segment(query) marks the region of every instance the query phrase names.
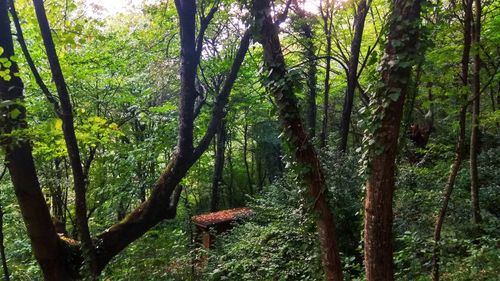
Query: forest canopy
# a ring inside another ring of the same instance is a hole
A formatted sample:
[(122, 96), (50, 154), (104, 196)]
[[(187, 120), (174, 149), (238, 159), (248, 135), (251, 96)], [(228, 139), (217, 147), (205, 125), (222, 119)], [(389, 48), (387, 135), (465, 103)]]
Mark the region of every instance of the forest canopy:
[(497, 280), (500, 273), (500, 1), (494, 0), (119, 0), (0, 0), (0, 210), (0, 255), (4, 280), (363, 280)]

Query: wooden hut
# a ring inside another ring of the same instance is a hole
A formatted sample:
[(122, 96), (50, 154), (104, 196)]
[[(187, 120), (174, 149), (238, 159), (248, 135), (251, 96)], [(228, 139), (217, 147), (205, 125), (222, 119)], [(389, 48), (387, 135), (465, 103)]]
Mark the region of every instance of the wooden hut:
[(204, 248), (210, 248), (213, 244), (216, 235), (228, 231), (232, 227), (232, 223), (236, 221), (241, 218), (249, 216), (253, 211), (249, 208), (235, 208), (226, 210), (193, 216), (192, 219), (196, 227), (196, 233), (197, 241), (202, 244)]

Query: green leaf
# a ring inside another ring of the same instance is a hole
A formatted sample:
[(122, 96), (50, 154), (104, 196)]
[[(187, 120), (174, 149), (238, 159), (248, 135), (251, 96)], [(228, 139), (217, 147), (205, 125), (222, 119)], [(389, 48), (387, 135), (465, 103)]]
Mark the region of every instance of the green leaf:
[(21, 111), (19, 109), (15, 108), (11, 111), (10, 110), (10, 115), (11, 119), (17, 119), (21, 113)]

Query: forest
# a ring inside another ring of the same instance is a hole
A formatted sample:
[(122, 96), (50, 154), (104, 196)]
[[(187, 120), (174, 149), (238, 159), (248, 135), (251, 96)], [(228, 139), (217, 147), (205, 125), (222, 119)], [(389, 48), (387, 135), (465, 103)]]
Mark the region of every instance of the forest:
[(500, 0), (0, 0), (0, 251), (2, 280), (106, 280), (245, 280), (249, 281), (298, 280), (344, 280), (497, 281), (500, 273)]

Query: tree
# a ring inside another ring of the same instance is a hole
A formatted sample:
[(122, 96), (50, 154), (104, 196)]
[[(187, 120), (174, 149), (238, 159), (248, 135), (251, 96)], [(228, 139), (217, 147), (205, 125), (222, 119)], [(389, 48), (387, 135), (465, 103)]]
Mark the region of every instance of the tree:
[(470, 158), (471, 196), (472, 212), (473, 210), (472, 220), (476, 226), (480, 224), (482, 220), (481, 215), (479, 201), (479, 182), (478, 177), (477, 156), (479, 152), (479, 124), (480, 106), (481, 84), (480, 78), (481, 62), (480, 54), (478, 48), (481, 43), (480, 39), (481, 31), (481, 0), (474, 0), (475, 12), (473, 23), (472, 36), (472, 44), (476, 49), (473, 58), (473, 75), (472, 88), (473, 92), (471, 133), (470, 148)]
[(368, 137), (368, 166), (369, 174), (366, 183), (364, 239), (365, 267), (367, 280), (393, 280), (393, 259), (392, 228), (393, 214), (392, 209), (394, 186), (395, 158), (405, 96), (410, 78), (411, 70), (416, 60), (417, 54), (416, 46), (418, 38), (420, 11), (420, 0), (399, 0), (392, 3), (392, 10), (389, 22), (388, 37), (383, 57), (379, 66), (380, 77), (380, 86), (371, 100), (372, 124), (373, 135)]
[(347, 89), (345, 96), (344, 103), (340, 125), (340, 140), (338, 148), (340, 151), (345, 152), (347, 148), (347, 143), (348, 137), (353, 103), (355, 90), (358, 84), (358, 68), (362, 37), (366, 17), (370, 8), (371, 0), (361, 0), (358, 5), (355, 15), (354, 26), (354, 37), (351, 43), (351, 50), (349, 58), (348, 66)]
[[(66, 262), (66, 257), (63, 253), (64, 244), (60, 241), (55, 231), (37, 176), (30, 145), (29, 140), (22, 138), (5, 137), (2, 142), (2, 146), (5, 152), (5, 158), (11, 179), (32, 245), (34, 254), (40, 265), (46, 280), (69, 280), (75, 276), (71, 274)], [(0, 80), (0, 94), (1, 100), (8, 105), (2, 107), (1, 134), (5, 136), (16, 130), (27, 128), (25, 117), (25, 109), (21, 102), (23, 98), (23, 84), (19, 76), (17, 63), (11, 60), (14, 53), (14, 49), (11, 32), (10, 21), (8, 15), (8, 1), (0, 1), (0, 43), (1, 57), (7, 61), (2, 64), (1, 71), (8, 71), (8, 76), (3, 76)]]
[(316, 221), (319, 235), (323, 266), (327, 280), (343, 280), (340, 257), (336, 240), (334, 217), (327, 200), (328, 196), (324, 177), (317, 154), (302, 124), (293, 86), (293, 75), (287, 71), (278, 34), (278, 27), (272, 20), (269, 0), (254, 0), (252, 11), (257, 29), (256, 40), (262, 44), (265, 68), (268, 75), (268, 89), (274, 98), (277, 107), (282, 129), (287, 142), (301, 171), (301, 176), (308, 190), (310, 197), (313, 201), (313, 208), (318, 217)]
[(323, 106), (323, 111), (322, 124), (320, 136), (320, 146), (321, 148), (325, 147), (327, 143), (328, 131), (328, 118), (329, 110), (330, 78), (332, 55), (332, 37), (333, 23), (334, 5), (332, 1), (326, 0), (326, 3), (322, 4), (320, 10), (321, 16), (323, 23), (323, 30), (326, 36), (326, 59), (325, 78), (324, 83)]

